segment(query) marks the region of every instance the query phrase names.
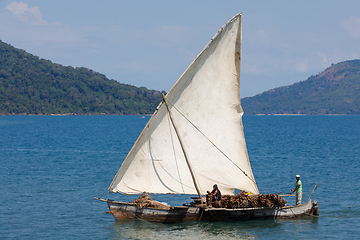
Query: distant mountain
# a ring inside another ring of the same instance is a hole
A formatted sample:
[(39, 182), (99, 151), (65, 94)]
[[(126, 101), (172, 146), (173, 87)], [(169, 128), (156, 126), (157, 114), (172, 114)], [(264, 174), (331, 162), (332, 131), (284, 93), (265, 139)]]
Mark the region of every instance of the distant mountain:
[[(66, 67), (38, 57), (0, 41), (0, 115), (27, 114), (146, 114), (152, 114), (162, 98), (162, 92), (120, 83), (114, 80), (110, 80), (104, 75), (83, 67), (78, 68)], [(243, 98), (241, 101), (245, 114), (305, 114), (309, 115), (332, 114), (360, 115), (360, 60), (351, 60), (332, 65), (320, 74), (310, 77), (306, 80), (287, 86), (276, 88), (251, 97)]]
[(352, 60), (334, 64), (318, 75), (309, 77), (307, 80), (296, 83), (292, 85), (277, 88), (264, 92), (253, 97), (243, 98), (241, 103), (245, 113), (249, 115), (258, 114), (297, 114), (318, 115), (333, 114), (360, 115), (360, 60)]
[(130, 85), (122, 84), (114, 80), (109, 80), (103, 75), (83, 67), (80, 68), (66, 67), (38, 57), (5, 43), (0, 40), (0, 115), (25, 114), (138, 114), (152, 114), (162, 98), (162, 92), (148, 89), (144, 87), (138, 88)]

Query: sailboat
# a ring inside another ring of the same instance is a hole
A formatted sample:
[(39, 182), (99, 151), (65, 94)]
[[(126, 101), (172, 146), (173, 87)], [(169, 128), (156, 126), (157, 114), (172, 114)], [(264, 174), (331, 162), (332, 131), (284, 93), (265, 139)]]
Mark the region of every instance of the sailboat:
[(207, 190), (212, 189), (215, 182), (223, 195), (234, 195), (235, 189), (251, 194), (260, 194), (251, 167), (246, 146), (242, 121), (243, 112), (240, 102), (240, 72), (241, 50), (241, 12), (227, 22), (215, 35), (180, 77), (159, 105), (131, 149), (109, 187), (110, 193), (133, 194), (141, 194), (145, 192), (152, 194), (178, 194), (195, 195), (193, 204), (180, 206), (169, 206), (159, 203), (157, 207), (147, 207), (141, 208), (137, 204), (106, 199), (98, 199), (107, 202), (110, 211), (117, 220), (138, 218), (162, 223), (198, 220), (234, 220), (266, 218), (290, 218), (311, 215), (314, 211), (311, 198), (304, 204), (293, 206), (274, 207), (262, 206), (254, 207), (218, 208), (206, 206), (204, 198)]

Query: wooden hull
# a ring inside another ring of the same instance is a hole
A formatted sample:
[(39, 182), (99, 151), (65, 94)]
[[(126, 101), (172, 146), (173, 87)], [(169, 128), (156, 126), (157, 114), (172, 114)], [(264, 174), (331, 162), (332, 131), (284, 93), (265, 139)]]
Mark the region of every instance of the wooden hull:
[(134, 218), (144, 219), (152, 222), (156, 222), (167, 223), (189, 221), (200, 220), (201, 213), (202, 209), (201, 208), (180, 206), (178, 207), (172, 207), (168, 210), (163, 209), (149, 208), (139, 209), (135, 204), (108, 200), (107, 201), (111, 213), (117, 220), (126, 219), (136, 219)]
[(107, 201), (110, 211), (116, 220), (127, 219), (144, 219), (152, 222), (169, 223), (198, 220), (219, 221), (234, 221), (254, 219), (264, 219), (293, 218), (311, 216), (313, 212), (313, 207), (310, 199), (306, 204), (291, 206), (286, 206), (281, 208), (277, 207), (271, 208), (266, 207), (248, 208), (224, 209), (226, 208), (213, 208), (191, 207), (186, 206), (172, 207), (168, 210), (151, 208), (138, 209), (135, 204), (108, 200)]
[(309, 202), (300, 205), (270, 208), (266, 207), (248, 208), (229, 209), (219, 208), (215, 208), (205, 209), (204, 213), (201, 220), (205, 220), (216, 221), (214, 220), (227, 221), (247, 220), (254, 219), (278, 219), (282, 218), (286, 219), (302, 217), (308, 216), (312, 214), (312, 205), (310, 200)]

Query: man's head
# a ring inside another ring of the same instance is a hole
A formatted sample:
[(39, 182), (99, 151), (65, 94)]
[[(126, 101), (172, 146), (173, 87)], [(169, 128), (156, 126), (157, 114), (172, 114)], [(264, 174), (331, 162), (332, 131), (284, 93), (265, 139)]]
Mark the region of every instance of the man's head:
[(300, 175), (296, 175), (296, 180), (298, 181), (300, 179)]

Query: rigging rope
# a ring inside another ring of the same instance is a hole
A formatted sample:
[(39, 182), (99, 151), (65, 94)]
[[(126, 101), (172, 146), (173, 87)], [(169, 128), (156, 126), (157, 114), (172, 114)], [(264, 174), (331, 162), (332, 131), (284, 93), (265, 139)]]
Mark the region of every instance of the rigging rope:
[(255, 179), (254, 179), (247, 175), (247, 173), (243, 170), (233, 161), (218, 147), (201, 131), (198, 127), (194, 124), (180, 111), (171, 103), (168, 101), (166, 102), (170, 105), (183, 117), (200, 133), (215, 147), (218, 151), (222, 154), (233, 164), (247, 177), (260, 189), (264, 192), (267, 193), (267, 192), (262, 189), (256, 182)]

